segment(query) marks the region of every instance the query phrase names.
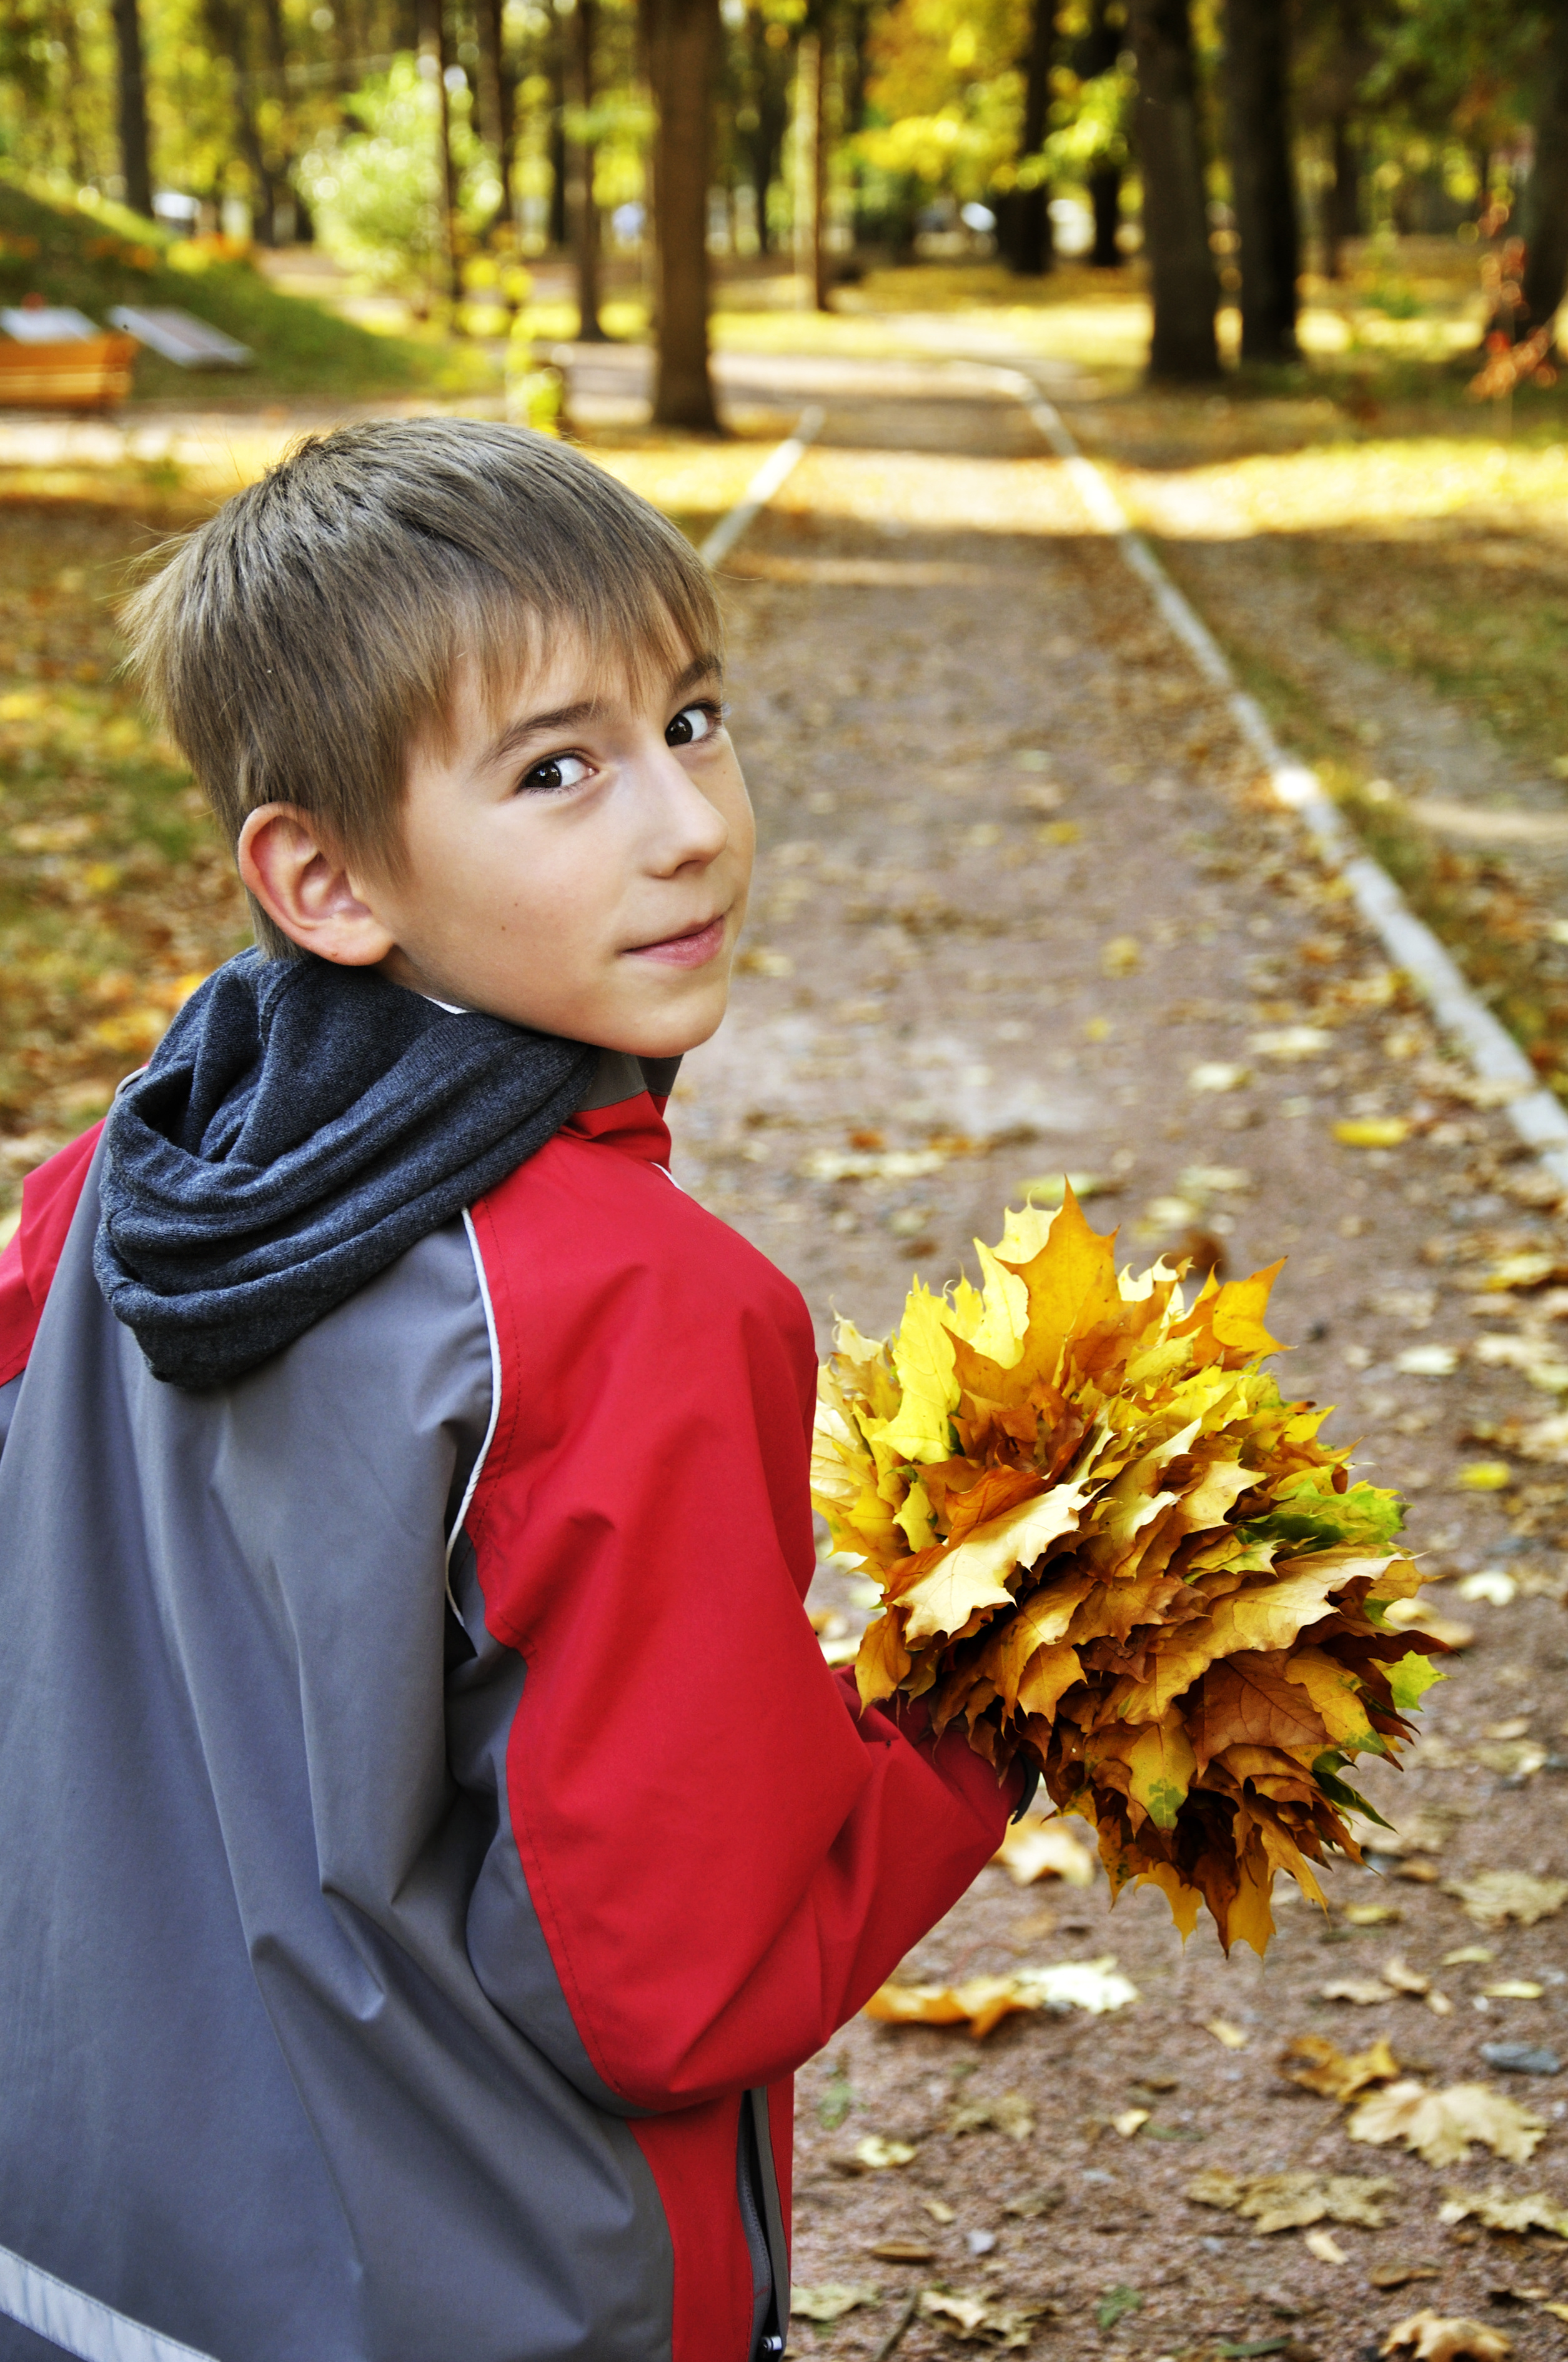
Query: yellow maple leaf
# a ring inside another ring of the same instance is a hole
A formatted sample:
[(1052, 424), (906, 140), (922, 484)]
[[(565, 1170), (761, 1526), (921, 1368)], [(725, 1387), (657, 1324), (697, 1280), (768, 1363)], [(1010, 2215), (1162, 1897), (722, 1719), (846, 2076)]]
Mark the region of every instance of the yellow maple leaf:
[(1089, 1488), (1082, 1486), (1061, 1486), (1025, 1502), (973, 1531), (900, 1597), (906, 1643), (957, 1632), (979, 1608), (1013, 1606), (1013, 1598), (1005, 1579), (1021, 1567), (1032, 1566), (1048, 1544), (1074, 1529)]
[(890, 1353), (902, 1393), (896, 1411), (889, 1419), (861, 1422), (868, 1439), (883, 1443), (889, 1453), (916, 1463), (948, 1459), (951, 1447), (948, 1421), (959, 1397), (954, 1376), (954, 1340), (947, 1317), (951, 1308), (917, 1281), (910, 1295)]

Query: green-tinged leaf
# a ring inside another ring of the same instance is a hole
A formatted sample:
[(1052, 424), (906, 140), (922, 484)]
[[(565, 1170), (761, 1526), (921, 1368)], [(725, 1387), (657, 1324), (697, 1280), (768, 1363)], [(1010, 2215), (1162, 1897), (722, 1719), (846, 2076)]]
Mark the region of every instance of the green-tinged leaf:
[(1262, 1518), (1251, 1519), (1243, 1529), (1248, 1540), (1277, 1540), (1299, 1551), (1349, 1544), (1370, 1551), (1387, 1548), (1404, 1525), (1404, 1508), (1398, 1494), (1360, 1482), (1342, 1494), (1334, 1491), (1325, 1470), (1310, 1471), (1283, 1489), (1275, 1507)]
[(1140, 2293), (1126, 2284), (1117, 2284), (1106, 2292), (1096, 2308), (1095, 2317), (1098, 2327), (1103, 2331), (1112, 2329), (1128, 2313), (1141, 2309), (1144, 2300)]
[(1313, 1775), (1324, 1794), (1343, 1810), (1354, 1811), (1384, 1829), (1392, 1827), (1357, 1791), (1335, 1776), (1336, 1768), (1345, 1760), (1335, 1753), (1326, 1753), (1315, 1759), (1312, 1767)]
[(1395, 1663), (1385, 1668), (1388, 1677), (1395, 1708), (1402, 1713), (1417, 1710), (1426, 1691), (1447, 1677), (1436, 1663), (1423, 1652), (1411, 1650)]
[(1172, 1711), (1139, 1736), (1128, 1751), (1129, 1794), (1146, 1811), (1157, 1828), (1163, 1831), (1173, 1828), (1197, 1768), (1196, 1755), (1181, 1718)]

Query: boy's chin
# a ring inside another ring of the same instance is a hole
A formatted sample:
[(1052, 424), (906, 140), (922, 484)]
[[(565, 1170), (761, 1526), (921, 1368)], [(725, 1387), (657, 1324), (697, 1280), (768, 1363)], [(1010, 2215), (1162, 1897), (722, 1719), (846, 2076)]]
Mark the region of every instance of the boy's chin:
[(718, 1030), (727, 1013), (728, 988), (707, 992), (683, 1010), (633, 1019), (622, 1028), (615, 1028), (616, 1039), (600, 1042), (599, 1046), (653, 1060), (681, 1056), (705, 1043)]

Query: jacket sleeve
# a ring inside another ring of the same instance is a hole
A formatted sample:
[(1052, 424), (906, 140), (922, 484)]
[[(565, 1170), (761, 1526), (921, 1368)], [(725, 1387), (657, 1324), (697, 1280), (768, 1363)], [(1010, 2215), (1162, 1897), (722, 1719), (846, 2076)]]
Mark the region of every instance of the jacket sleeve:
[[(816, 1359), (805, 1304), (775, 1270), (647, 1164), (563, 1141), (475, 1212), (495, 1309), (502, 1382), (498, 1432), (467, 1520), (490, 1628), (527, 1663), (506, 1755), (510, 1816), (528, 1889), (577, 2032), (598, 2076), (629, 2106), (660, 2111), (780, 2079), (821, 2047), (961, 1893), (995, 1849), (1017, 1792), (953, 1733), (933, 1749), (919, 1719), (866, 1712), (826, 1665), (801, 1604), (814, 1560), (806, 1478)], [(607, 1255), (605, 1238), (632, 1238), (636, 1248)]]

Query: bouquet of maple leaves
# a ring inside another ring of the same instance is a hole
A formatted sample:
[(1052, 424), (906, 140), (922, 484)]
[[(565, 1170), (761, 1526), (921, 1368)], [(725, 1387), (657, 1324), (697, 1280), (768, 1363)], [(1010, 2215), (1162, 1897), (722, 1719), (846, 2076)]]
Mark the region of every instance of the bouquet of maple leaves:
[(983, 1284), (935, 1295), (916, 1281), (895, 1336), (874, 1343), (843, 1322), (819, 1385), (812, 1492), (838, 1548), (881, 1578), (882, 1612), (866, 1629), (855, 1667), (862, 1703), (920, 1697), (938, 1733), (955, 1724), (1000, 1772), (1019, 1755), (1034, 1762), (1055, 1805), (1093, 1823), (1114, 1895), (1128, 1881), (1161, 1887), (1184, 1937), (1206, 1903), (1223, 1943), (1267, 1944), (1273, 1874), (1285, 1870), (1321, 1903), (1312, 1867), (1332, 1848), (1361, 1860), (1345, 1811), (1378, 1817), (1341, 1775), (1355, 1755), (1394, 1757), (1442, 1644), (1387, 1621), (1421, 1580), (1395, 1538), (1403, 1521), (1398, 1496), (1348, 1478), (1347, 1454), (1318, 1440), (1327, 1411), (1287, 1401), (1260, 1363), (1279, 1347), (1261, 1323), (1277, 1265), (1238, 1284), (1206, 1280), (1189, 1309), (1179, 1267), (1117, 1275), (1111, 1237), (1092, 1231), (1069, 1189), (1060, 1212), (1009, 1211), (999, 1248), (978, 1246)]

